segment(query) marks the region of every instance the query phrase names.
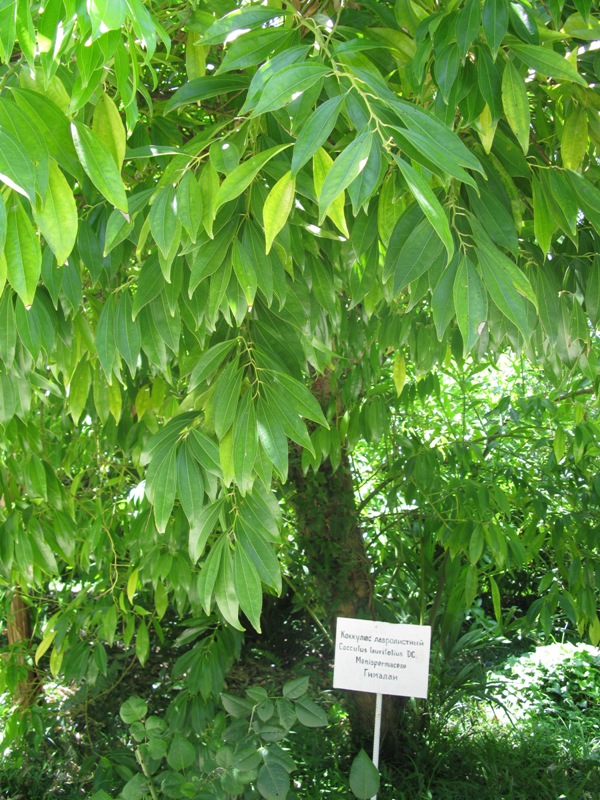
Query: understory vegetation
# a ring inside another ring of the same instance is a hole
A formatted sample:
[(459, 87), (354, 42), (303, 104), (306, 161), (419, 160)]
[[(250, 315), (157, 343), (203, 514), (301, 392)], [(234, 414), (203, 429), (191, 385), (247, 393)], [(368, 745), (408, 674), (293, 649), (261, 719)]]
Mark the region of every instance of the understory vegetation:
[[(427, 701), (414, 701), (403, 713), (405, 732), (401, 757), (384, 763), (378, 797), (382, 800), (495, 800), (507, 798), (594, 800), (600, 795), (600, 652), (595, 648), (558, 643), (533, 647), (532, 640), (516, 646), (498, 641), (495, 648), (478, 650), (478, 656), (467, 648), (462, 656), (466, 661), (479, 657), (481, 684), (464, 687), (452, 706), (443, 708), (434, 695)], [(143, 740), (135, 728), (136, 722), (152, 720), (165, 744), (163, 754), (169, 749), (167, 770), (193, 777), (185, 753), (173, 748), (173, 735), (166, 735), (165, 710), (178, 691), (166, 653), (157, 649), (148, 668), (142, 674), (123, 653), (119, 659), (121, 680), (107, 691), (102, 684), (82, 692), (58, 683), (47, 686), (45, 706), (33, 719), (19, 744), (4, 750), (0, 780), (0, 796), (6, 800), (37, 800), (115, 797), (125, 783), (129, 788), (117, 795), (124, 800), (145, 797), (213, 797), (203, 772), (203, 786), (180, 793), (166, 789), (146, 795), (140, 782), (130, 782), (139, 769), (136, 755)], [(281, 694), (281, 685), (310, 679), (310, 695), (327, 716), (327, 727), (305, 727), (297, 723), (282, 745), (283, 757), (295, 761), (288, 797), (309, 800), (349, 798), (349, 772), (355, 754), (343, 694), (331, 691), (331, 666), (319, 656), (328, 646), (313, 628), (310, 648), (298, 649), (290, 661), (288, 644), (273, 636), (266, 642), (249, 644), (227, 680), (227, 694), (242, 700), (252, 691), (256, 707), (263, 691), (272, 699)], [(212, 745), (204, 732), (203, 738), (186, 735), (186, 742), (195, 742), (203, 754)], [(250, 790), (243, 797), (261, 797)]]

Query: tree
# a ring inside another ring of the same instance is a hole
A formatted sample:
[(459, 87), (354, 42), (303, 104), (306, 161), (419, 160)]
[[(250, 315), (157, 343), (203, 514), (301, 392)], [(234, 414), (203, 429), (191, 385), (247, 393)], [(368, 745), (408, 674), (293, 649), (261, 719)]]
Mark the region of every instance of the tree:
[[(447, 359), (493, 359), (508, 349), (545, 363), (557, 383), (595, 392), (600, 279), (597, 147), (599, 139), (596, 44), (600, 23), (587, 2), (538, 4), (492, 0), (449, 3), (383, 2), (156, 3), (55, 0), (32, 4), (13, 0), (0, 6), (0, 273), (4, 287), (0, 303), (0, 421), (3, 433), (1, 571), (3, 582), (32, 598), (60, 597), (65, 576), (76, 577), (81, 590), (50, 612), (36, 656), (50, 655), (50, 669), (80, 676), (106, 668), (106, 649), (118, 632), (144, 663), (149, 653), (150, 621), (156, 630), (169, 603), (181, 614), (192, 610), (239, 630), (248, 623), (259, 630), (263, 591), (280, 592), (278, 491), (288, 478), (308, 563), (339, 565), (343, 547), (345, 576), (322, 569), (318, 578), (331, 613), (372, 614), (372, 580), (350, 483), (347, 444), (379, 435), (386, 409), (376, 387), (386, 363), (392, 361), (398, 387), (409, 359), (423, 376)], [(574, 600), (575, 620), (598, 642), (600, 625), (594, 606)], [(82, 630), (96, 643), (91, 649), (79, 638)], [(452, 532), (441, 546), (455, 548)]]

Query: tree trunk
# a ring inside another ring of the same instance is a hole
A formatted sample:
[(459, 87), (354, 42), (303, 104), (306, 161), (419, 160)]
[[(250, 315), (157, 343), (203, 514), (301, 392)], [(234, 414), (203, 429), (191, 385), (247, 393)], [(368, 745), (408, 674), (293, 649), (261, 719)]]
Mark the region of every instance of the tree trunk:
[(303, 474), (299, 463), (293, 464), (290, 475), (293, 491), (291, 499), (296, 515), (298, 540), (307, 560), (307, 565), (318, 589), (321, 600), (327, 610), (330, 629), (335, 633), (335, 620), (339, 616), (373, 619), (373, 583), (364, 544), (363, 536), (358, 523), (351, 471), (346, 454), (335, 472), (328, 460), (314, 473)]
[(11, 599), (7, 623), (7, 633), (9, 645), (13, 651), (13, 655), (21, 673), (14, 696), (16, 704), (22, 709), (30, 707), (36, 700), (41, 690), (41, 685), (37, 671), (32, 667), (27, 667), (27, 653), (32, 635), (32, 630), (30, 614), (30, 610), (23, 597), (21, 592), (17, 587)]
[[(316, 473), (310, 471), (304, 475), (297, 452), (291, 460), (290, 481), (292, 492), (290, 499), (296, 515), (298, 542), (305, 556), (308, 569), (315, 583), (321, 603), (327, 614), (329, 627), (334, 639), (337, 616), (367, 619), (374, 619), (374, 585), (357, 512), (352, 476), (348, 457), (345, 452), (337, 469), (333, 470), (329, 461), (325, 461)], [(349, 691), (351, 728), (358, 744), (368, 747), (373, 735), (375, 704), (375, 694)], [(396, 727), (398, 705), (393, 698), (385, 698), (382, 728), (382, 735)]]

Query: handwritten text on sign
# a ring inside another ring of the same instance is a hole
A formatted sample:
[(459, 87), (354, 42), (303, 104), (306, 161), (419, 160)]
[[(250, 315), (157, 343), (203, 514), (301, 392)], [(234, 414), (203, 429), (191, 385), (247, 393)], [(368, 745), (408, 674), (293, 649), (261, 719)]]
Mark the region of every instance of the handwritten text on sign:
[(427, 696), (431, 633), (431, 627), (407, 624), (394, 624), (339, 617), (337, 623), (333, 687), (381, 694), (406, 696), (423, 698)]

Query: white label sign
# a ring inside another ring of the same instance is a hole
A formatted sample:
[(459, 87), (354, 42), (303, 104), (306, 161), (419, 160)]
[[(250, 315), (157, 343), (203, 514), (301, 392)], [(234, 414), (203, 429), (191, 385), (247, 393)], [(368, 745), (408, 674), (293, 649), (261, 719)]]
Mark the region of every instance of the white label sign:
[(395, 624), (340, 617), (337, 621), (333, 686), (337, 688), (368, 692), (378, 694), (395, 695), (426, 698), (428, 687), (431, 627), (408, 624)]

